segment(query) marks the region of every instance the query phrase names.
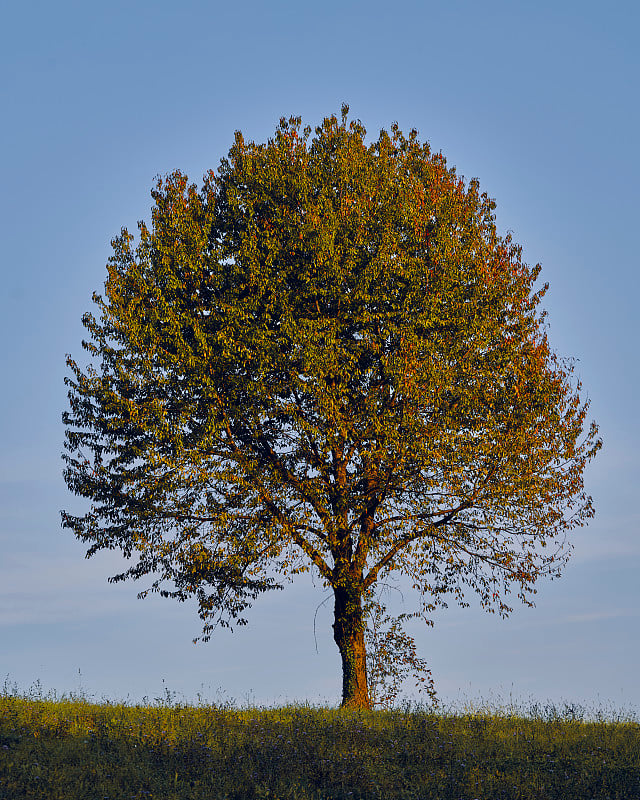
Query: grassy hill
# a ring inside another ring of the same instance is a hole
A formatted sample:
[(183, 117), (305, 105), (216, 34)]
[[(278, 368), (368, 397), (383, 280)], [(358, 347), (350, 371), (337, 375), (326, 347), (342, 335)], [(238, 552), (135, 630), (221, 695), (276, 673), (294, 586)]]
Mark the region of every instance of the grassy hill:
[(566, 705), (561, 711), (551, 706), (530, 708), (527, 713), (510, 710), (447, 712), (431, 708), (361, 712), (310, 706), (235, 709), (229, 705), (185, 705), (159, 700), (149, 706), (90, 702), (83, 697), (27, 696), (5, 690), (0, 697), (0, 799), (57, 800), (248, 800), (260, 798), (275, 800), (542, 800), (632, 800), (640, 798), (640, 724), (632, 714), (587, 715), (582, 709)]

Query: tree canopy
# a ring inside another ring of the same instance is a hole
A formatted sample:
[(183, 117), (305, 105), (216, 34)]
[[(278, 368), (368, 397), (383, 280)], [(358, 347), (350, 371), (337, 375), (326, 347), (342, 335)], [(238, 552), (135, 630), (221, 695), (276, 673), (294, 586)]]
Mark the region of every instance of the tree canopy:
[(63, 524), (89, 545), (88, 555), (115, 547), (134, 563), (111, 580), (150, 578), (146, 589), (181, 600), (196, 597), (206, 640), (216, 624), (247, 623), (243, 613), (260, 593), (282, 587), (281, 578), (311, 570), (334, 595), (334, 636), (343, 661), (343, 705), (369, 707), (362, 599), (392, 571), (409, 577), (426, 615), (451, 595), (465, 605), (467, 589), (476, 592), (483, 607), (507, 616), (510, 591), (529, 604), (539, 576), (560, 574), (570, 551), (565, 534), (594, 516), (592, 501), (583, 488), (583, 470), (601, 445), (570, 363), (551, 350), (540, 302), (548, 286), (533, 289), (541, 268), (523, 263), (521, 246), (497, 234), (493, 202), (473, 179), (468, 184), (412, 130), (406, 137), (396, 124), (368, 145), (362, 123), (349, 120), (346, 105), (340, 118), (328, 117), (313, 131), (297, 118), (283, 119), (267, 144), (256, 144), (237, 132), (228, 156), (196, 186), (178, 171), (156, 182), (151, 224), (139, 223), (139, 242), (125, 229), (114, 239), (104, 294), (92, 296), (100, 314), (82, 317), (91, 338), (82, 345), (96, 361), (83, 369), (68, 355), (70, 410), (65, 413), (65, 479), (71, 491), (92, 502), (84, 516), (62, 512)]

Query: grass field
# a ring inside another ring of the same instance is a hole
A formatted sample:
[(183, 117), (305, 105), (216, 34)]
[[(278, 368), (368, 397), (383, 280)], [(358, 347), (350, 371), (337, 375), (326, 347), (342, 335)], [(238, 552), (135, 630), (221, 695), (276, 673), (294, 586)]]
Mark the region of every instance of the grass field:
[(520, 709), (485, 708), (453, 711), (419, 707), (361, 713), (299, 704), (277, 708), (235, 708), (231, 703), (188, 705), (172, 702), (170, 695), (147, 705), (96, 703), (77, 695), (59, 697), (32, 691), (21, 694), (6, 687), (0, 697), (0, 799), (5, 800), (134, 800), (249, 800), (260, 798), (276, 800), (476, 800), (640, 800), (640, 725), (634, 713), (588, 712), (579, 707), (531, 706), (526, 712)]

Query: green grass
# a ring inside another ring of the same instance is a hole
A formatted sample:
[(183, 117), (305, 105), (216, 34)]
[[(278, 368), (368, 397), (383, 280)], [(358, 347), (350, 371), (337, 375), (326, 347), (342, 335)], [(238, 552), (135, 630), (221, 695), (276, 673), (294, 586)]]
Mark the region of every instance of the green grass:
[(90, 702), (82, 696), (44, 696), (41, 691), (24, 694), (5, 688), (0, 697), (0, 799), (139, 800), (150, 798), (166, 800), (250, 800), (255, 797), (276, 800), (383, 800), (476, 800), (559, 800), (640, 799), (640, 725), (633, 714), (588, 712), (579, 707), (531, 706), (526, 713), (513, 707), (456, 711), (419, 707), (364, 713), (304, 705), (267, 708), (177, 704), (169, 697), (149, 705)]

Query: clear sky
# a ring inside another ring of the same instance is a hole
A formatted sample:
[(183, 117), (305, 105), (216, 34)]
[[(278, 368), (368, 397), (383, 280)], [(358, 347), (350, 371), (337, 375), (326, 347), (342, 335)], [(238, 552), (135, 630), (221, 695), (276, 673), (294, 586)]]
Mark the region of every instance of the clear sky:
[[(542, 262), (552, 346), (562, 355), (574, 356), (605, 445), (585, 476), (598, 517), (573, 537), (575, 552), (561, 580), (538, 584), (537, 608), (517, 607), (508, 621), (484, 613), (477, 604), (437, 612), (434, 629), (419, 622), (409, 628), (445, 702), (494, 697), (640, 708), (640, 594), (638, 364), (640, 113), (638, 105), (640, 8), (637, 2), (451, 0), (303, 2), (248, 0), (240, 4), (184, 0), (111, 0), (107, 3), (29, 1), (4, 3), (0, 13), (1, 305), (3, 388), (0, 397), (0, 676), (26, 689), (36, 680), (60, 693), (78, 690), (113, 699), (155, 698), (167, 688), (186, 700), (228, 698), (266, 705), (296, 700), (338, 704), (341, 690), (340, 657), (331, 635), (331, 600), (318, 609), (314, 641), (314, 612), (326, 596), (307, 579), (257, 599), (245, 628), (218, 631), (208, 644), (191, 644), (202, 628), (193, 607), (154, 597), (136, 600), (137, 584), (106, 584), (122, 563), (114, 552), (86, 561), (83, 546), (60, 526), (60, 509), (80, 508), (62, 480), (65, 353), (81, 356), (82, 314), (92, 308), (91, 292), (102, 291), (112, 236), (150, 214), (153, 177), (180, 168), (196, 182), (228, 152), (236, 128), (258, 142), (269, 138), (281, 116), (300, 115), (312, 126), (347, 102), (373, 138), (396, 120), (406, 132), (413, 127), (466, 178), (479, 177), (481, 188), (496, 199), (499, 229), (523, 245), (527, 263)], [(392, 592), (391, 609), (403, 611), (398, 592)]]

